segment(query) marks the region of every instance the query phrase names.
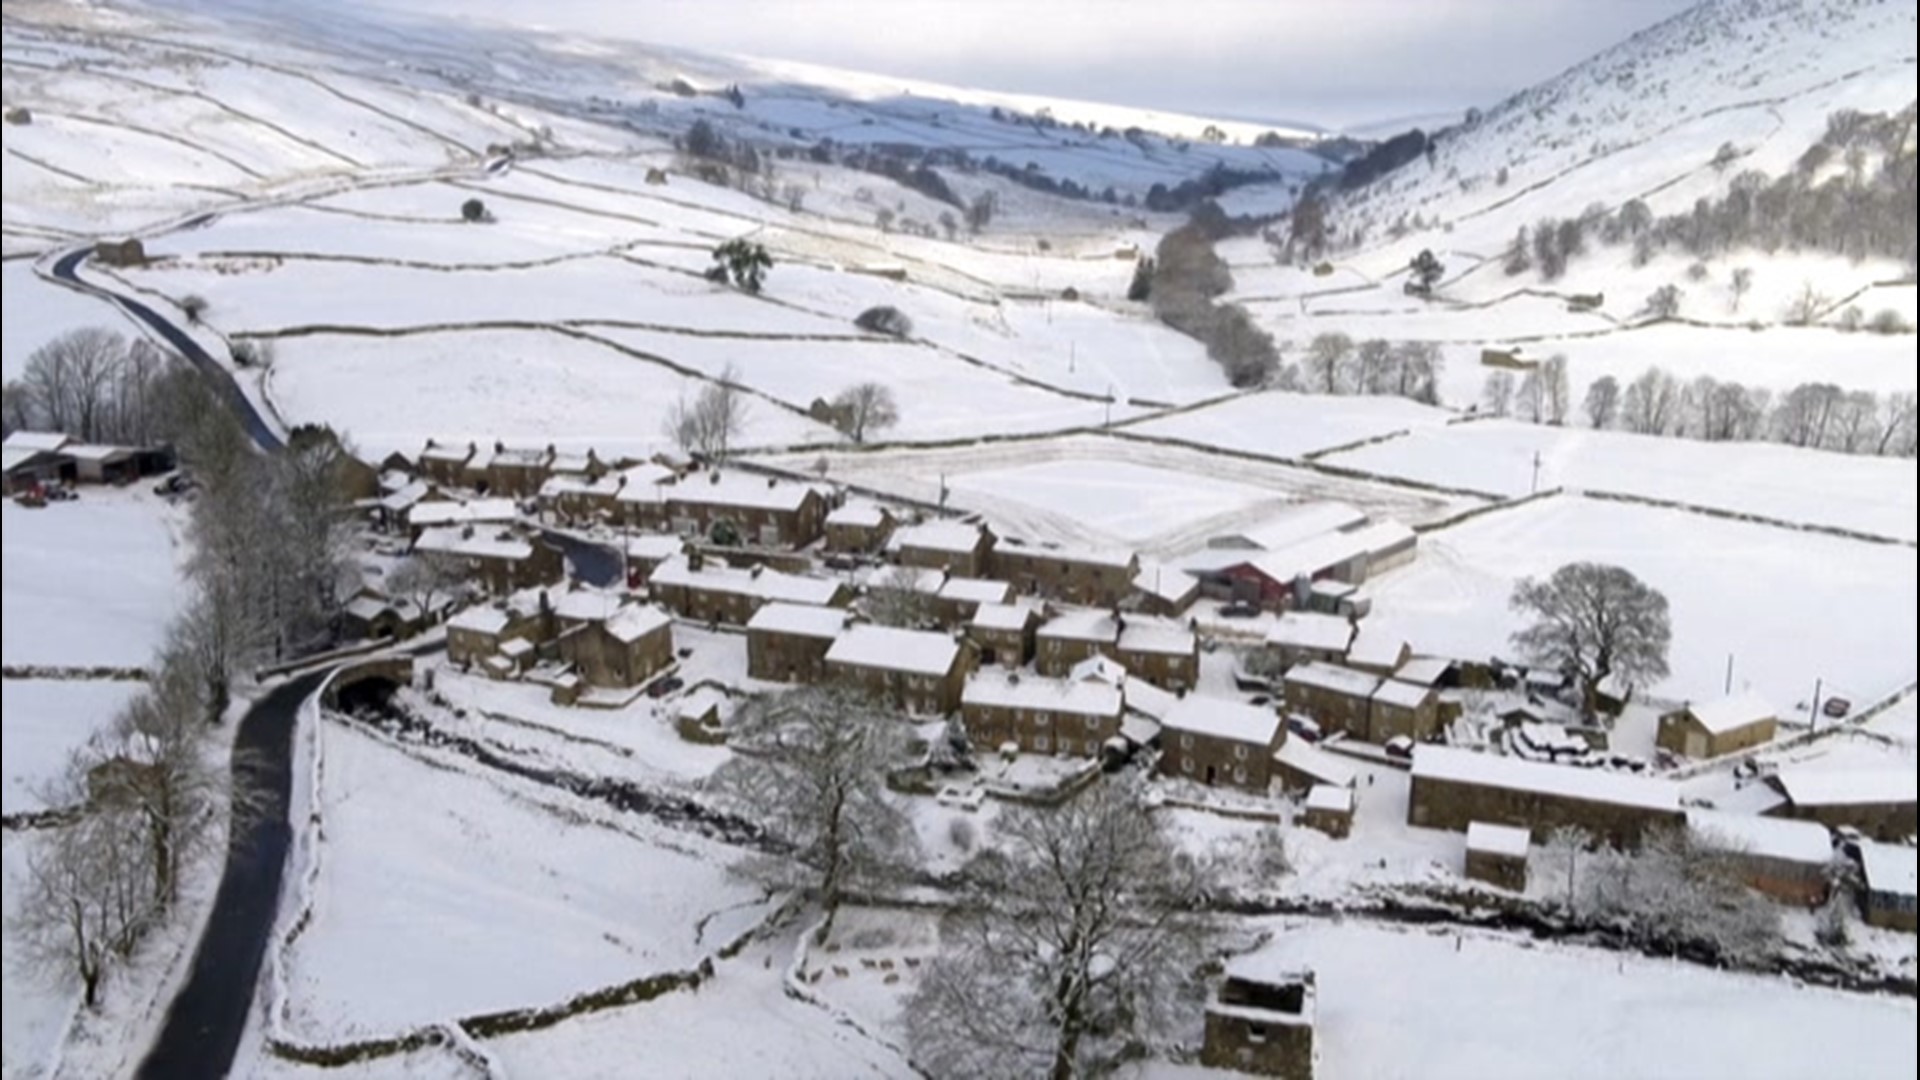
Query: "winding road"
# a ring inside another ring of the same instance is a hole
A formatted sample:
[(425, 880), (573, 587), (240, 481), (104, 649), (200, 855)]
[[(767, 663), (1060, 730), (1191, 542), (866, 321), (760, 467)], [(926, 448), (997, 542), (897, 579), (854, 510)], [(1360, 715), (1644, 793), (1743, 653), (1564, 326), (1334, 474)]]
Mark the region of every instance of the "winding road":
[(253, 786), (262, 801), (256, 812), (232, 823), (222, 876), (187, 978), (170, 1005), (162, 1028), (135, 1075), (142, 1080), (204, 1080), (227, 1075), (252, 1011), (260, 971), (275, 919), (292, 831), (290, 822), (292, 741), (300, 709), (328, 675), (331, 669), (303, 674), (273, 689), (250, 709), (239, 724), (230, 762), (234, 782)]

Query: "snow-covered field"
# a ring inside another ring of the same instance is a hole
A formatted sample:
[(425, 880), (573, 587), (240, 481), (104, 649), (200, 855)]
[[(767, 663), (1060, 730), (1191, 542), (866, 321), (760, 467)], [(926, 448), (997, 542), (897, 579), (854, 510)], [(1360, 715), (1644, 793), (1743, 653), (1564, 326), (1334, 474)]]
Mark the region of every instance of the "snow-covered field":
[(9, 260), (0, 269), (0, 288), (4, 317), (0, 319), (0, 376), (9, 381), (20, 378), (33, 351), (69, 330), (85, 327), (104, 327), (123, 334), (128, 329), (118, 311), (103, 302), (45, 282), (35, 274), (30, 260)]
[(1298, 457), (1400, 432), (1421, 431), (1441, 427), (1455, 418), (1455, 414), (1400, 398), (1374, 397), (1328, 397), (1279, 392), (1266, 392), (1239, 396), (1206, 407), (1126, 425), (1127, 433), (1285, 458)]
[(1539, 491), (1559, 487), (1637, 495), (1801, 523), (1823, 525), (1911, 540), (1917, 535), (1915, 460), (1840, 454), (1771, 444), (1712, 443), (1490, 419), (1441, 427), (1428, 425), (1405, 436), (1326, 456), (1325, 463), (1368, 472), (1513, 497), (1534, 491), (1537, 458)]
[(1585, 560), (1622, 565), (1668, 597), (1672, 621), (1671, 676), (1648, 690), (1668, 699), (1705, 699), (1723, 693), (1729, 654), (1734, 658), (1733, 688), (1752, 687), (1786, 713), (1805, 708), (1819, 679), (1828, 693), (1868, 702), (1914, 679), (1916, 650), (1915, 597), (1920, 584), (1912, 548), (1864, 542), (1671, 510), (1568, 496), (1486, 514), (1452, 528), (1424, 535), (1416, 562), (1366, 586), (1375, 603), (1367, 624), (1404, 635), (1416, 652), (1474, 658), (1512, 654), (1508, 638), (1524, 621), (1506, 605), (1514, 582), (1524, 576), (1546, 576), (1565, 563)]
[(130, 681), (25, 680), (7, 679), (0, 683), (0, 732), (4, 732), (3, 779), (0, 789), (0, 813), (11, 814), (48, 809), (41, 790), (59, 775), (70, 754), (110, 723), (114, 715), (143, 685)]
[(25, 509), (10, 501), (0, 504), (0, 532), (4, 535), (0, 605), (0, 654), (8, 665), (91, 666), (142, 666), (149, 662), (170, 618), (185, 602), (185, 587), (176, 569), (178, 513), (160, 499), (137, 487), (118, 489), (88, 487), (77, 501), (53, 503), (42, 509)]
[[(298, 1030), (309, 1039), (387, 1033), (409, 1026), (499, 1009), (553, 1004), (584, 991), (692, 965), (753, 921), (756, 894), (728, 876), (729, 853), (684, 835), (633, 833), (536, 802), (460, 770), (428, 764), (366, 734), (331, 723), (323, 730), (325, 838), (313, 921), (294, 949), (289, 981)], [(724, 912), (708, 926), (702, 917)]]
[[(1568, 1080), (1741, 1078), (1745, 1080), (1801, 1080), (1840, 1073), (1862, 1080), (1911, 1076), (1916, 1068), (1915, 1007), (1911, 1000), (1856, 995), (1796, 986), (1778, 979), (1718, 973), (1680, 963), (1510, 940), (1474, 932), (1430, 932), (1377, 926), (1280, 925), (1270, 946), (1236, 963), (1254, 970), (1311, 969), (1317, 977), (1316, 1075), (1331, 1079), (1416, 1077), (1438, 1080), (1530, 1080), (1547, 1075)], [(1201, 1075), (1148, 1068), (1144, 1077)]]
[(34, 962), (22, 937), (11, 930), (26, 886), (30, 854), (43, 840), (35, 831), (6, 831), (0, 835), (0, 850), (4, 859), (4, 876), (0, 881), (7, 932), (0, 941), (0, 980), (5, 986), (5, 1008), (0, 1011), (0, 1074), (11, 1080), (37, 1077), (45, 1064), (54, 1057), (73, 1009), (78, 1008), (79, 988), (77, 979), (48, 974)]

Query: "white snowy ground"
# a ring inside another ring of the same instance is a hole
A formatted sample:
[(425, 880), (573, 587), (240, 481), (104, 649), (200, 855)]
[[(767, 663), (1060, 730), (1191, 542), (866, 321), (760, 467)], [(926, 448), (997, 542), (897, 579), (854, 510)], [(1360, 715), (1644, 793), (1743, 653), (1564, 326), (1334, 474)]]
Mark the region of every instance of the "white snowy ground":
[(69, 1017), (78, 1004), (80, 993), (78, 981), (70, 977), (49, 977), (33, 961), (21, 936), (12, 930), (26, 884), (30, 854), (42, 840), (37, 832), (8, 830), (0, 835), (0, 849), (4, 854), (4, 876), (0, 882), (7, 933), (0, 937), (0, 977), (5, 987), (5, 1008), (0, 1010), (0, 1075), (9, 1080), (26, 1080), (39, 1077), (63, 1038)]
[[(1311, 969), (1317, 977), (1316, 1076), (1329, 1080), (1428, 1078), (1432, 1080), (1608, 1080), (1627, 1076), (1642, 1080), (1792, 1080), (1838, 1074), (1866, 1080), (1912, 1076), (1916, 1067), (1915, 1002), (1802, 987), (1780, 979), (1718, 973), (1690, 965), (1577, 948), (1534, 944), (1477, 932), (1425, 931), (1378, 926), (1275, 923), (1273, 943), (1235, 964), (1254, 970)], [(1195, 1080), (1218, 1072), (1149, 1064), (1134, 1075), (1144, 1080)]]
[[(671, 969), (686, 969), (759, 917), (758, 894), (728, 875), (731, 852), (690, 836), (648, 829), (638, 820), (616, 820), (617, 828), (575, 808), (554, 807), (464, 771), (426, 763), (358, 730), (330, 722), (323, 731), (325, 836), (313, 923), (295, 947), (289, 980), (298, 1033), (318, 1042), (391, 1032), (415, 1025), (495, 1010), (556, 1003), (584, 991)], [(695, 925), (721, 911), (710, 925)]]
[(139, 682), (92, 680), (8, 680), (0, 681), (0, 731), (4, 736), (4, 754), (0, 756), (4, 776), (0, 778), (0, 812), (10, 815), (49, 808), (42, 796), (44, 787), (59, 775), (71, 753), (108, 725), (117, 711), (143, 686)]
[(1589, 560), (1624, 566), (1668, 597), (1672, 619), (1671, 677), (1647, 689), (1658, 697), (1697, 700), (1722, 694), (1729, 653), (1734, 657), (1734, 688), (1752, 687), (1787, 712), (1804, 707), (1818, 678), (1827, 691), (1867, 703), (1914, 678), (1916, 563), (1910, 547), (1856, 541), (1666, 509), (1561, 497), (1483, 515), (1455, 527), (1423, 535), (1417, 560), (1365, 587), (1374, 602), (1368, 624), (1406, 636), (1417, 652), (1466, 657), (1510, 655), (1509, 635), (1524, 623), (1506, 604), (1518, 577), (1548, 575), (1564, 563)]
[[(1179, 440), (1229, 450), (1293, 458), (1399, 432), (1424, 432), (1445, 426), (1456, 414), (1398, 398), (1372, 397), (1328, 397), (1279, 392), (1264, 392), (1235, 397), (1215, 405), (1126, 425), (1129, 434)], [(1456, 481), (1434, 481), (1469, 487)]]
[(31, 260), (9, 260), (0, 269), (0, 295), (4, 316), (0, 321), (0, 376), (9, 381), (20, 378), (33, 351), (71, 329), (99, 326), (127, 335), (130, 328), (117, 310), (100, 301), (43, 281), (33, 271)]
[(1325, 463), (1378, 474), (1514, 497), (1533, 491), (1535, 457), (1540, 491), (1558, 487), (1630, 494), (1757, 515), (1800, 524), (1820, 524), (1913, 541), (1920, 526), (1916, 505), (1917, 474), (1914, 460), (1839, 454), (1772, 444), (1712, 443), (1490, 419), (1447, 426), (1427, 426), (1405, 436), (1326, 456)]
[(137, 484), (123, 489), (85, 487), (76, 501), (52, 503), (41, 509), (25, 509), (9, 500), (0, 505), (0, 572), (0, 654), (7, 665), (142, 666), (149, 662), (171, 616), (186, 600), (186, 588), (177, 571), (179, 512)]

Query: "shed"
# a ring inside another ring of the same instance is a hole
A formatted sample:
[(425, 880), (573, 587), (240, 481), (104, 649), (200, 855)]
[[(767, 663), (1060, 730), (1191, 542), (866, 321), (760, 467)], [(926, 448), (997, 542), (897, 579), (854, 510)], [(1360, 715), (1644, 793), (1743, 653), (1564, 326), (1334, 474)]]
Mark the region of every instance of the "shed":
[(1466, 834), (1465, 874), (1470, 879), (1484, 882), (1515, 892), (1524, 892), (1527, 884), (1527, 861), (1532, 837), (1527, 829), (1479, 821), (1469, 823)]
[(1671, 752), (1693, 758), (1709, 758), (1739, 751), (1771, 741), (1775, 735), (1778, 722), (1776, 709), (1757, 693), (1746, 693), (1709, 702), (1692, 704), (1659, 717), (1656, 745)]
[(1310, 789), (1304, 803), (1303, 824), (1336, 839), (1345, 839), (1351, 831), (1354, 810), (1355, 794), (1352, 788), (1321, 784)]
[(1916, 850), (1910, 846), (1868, 842), (1860, 846), (1864, 893), (1863, 916), (1870, 925), (1912, 932), (1916, 930)]

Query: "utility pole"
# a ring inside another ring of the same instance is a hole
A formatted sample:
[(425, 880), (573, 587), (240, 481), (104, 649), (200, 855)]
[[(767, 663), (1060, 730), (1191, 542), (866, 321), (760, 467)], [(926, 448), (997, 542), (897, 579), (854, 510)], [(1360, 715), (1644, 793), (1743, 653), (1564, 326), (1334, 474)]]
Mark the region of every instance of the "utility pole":
[(1733, 673), (1734, 659), (1734, 655), (1730, 652), (1727, 659), (1725, 682), (1723, 693), (1729, 695), (1731, 694), (1731, 686)]
[(1533, 454), (1532, 463), (1532, 472), (1531, 493), (1537, 494), (1538, 490), (1538, 481), (1541, 463), (1541, 456), (1537, 449)]
[(1111, 427), (1111, 412), (1114, 400), (1114, 388), (1110, 384), (1105, 406), (1105, 419), (1103, 425), (1105, 427)]
[(1822, 680), (1817, 678), (1812, 702), (1809, 713), (1809, 730), (1817, 729), (1820, 706), (1820, 699), (1822, 691)]

